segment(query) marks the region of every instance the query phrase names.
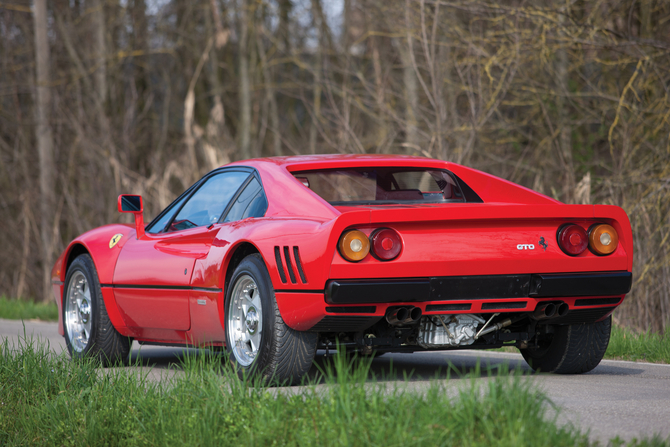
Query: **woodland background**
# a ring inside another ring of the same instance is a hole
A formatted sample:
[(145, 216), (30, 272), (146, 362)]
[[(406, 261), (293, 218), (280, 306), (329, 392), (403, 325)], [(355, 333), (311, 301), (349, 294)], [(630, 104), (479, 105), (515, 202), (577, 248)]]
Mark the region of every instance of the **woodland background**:
[(123, 220), (116, 210), (117, 194), (142, 193), (148, 220), (205, 172), (227, 162), (250, 157), (310, 153), (384, 153), (426, 155), (465, 164), (522, 184), (567, 203), (620, 204), (630, 216), (635, 237), (634, 286), (614, 320), (638, 330), (665, 331), (670, 320), (670, 2), (666, 0), (542, 0), (538, 1), (338, 0), (7, 0), (0, 3), (0, 219), (0, 294), (25, 299), (48, 299), (48, 273), (56, 257), (71, 238), (98, 225)]

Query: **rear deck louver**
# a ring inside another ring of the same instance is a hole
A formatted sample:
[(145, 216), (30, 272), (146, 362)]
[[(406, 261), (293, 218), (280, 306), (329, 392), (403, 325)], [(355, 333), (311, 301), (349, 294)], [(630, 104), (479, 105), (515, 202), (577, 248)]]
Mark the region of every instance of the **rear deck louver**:
[[(275, 246), (274, 249), (277, 267), (280, 278), (283, 283), (287, 283), (287, 272), (292, 284), (297, 284), (296, 269), (300, 279), (303, 284), (307, 284), (307, 280), (303, 270), (298, 247), (293, 245), (293, 259), (291, 259), (290, 248), (289, 246), (282, 246), (284, 247)], [(282, 256), (282, 251), (283, 253), (283, 259)]]

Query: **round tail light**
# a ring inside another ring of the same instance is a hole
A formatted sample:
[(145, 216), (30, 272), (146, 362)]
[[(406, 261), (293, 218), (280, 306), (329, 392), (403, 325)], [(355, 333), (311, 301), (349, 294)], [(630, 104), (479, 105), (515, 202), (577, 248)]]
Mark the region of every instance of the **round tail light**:
[(584, 252), (587, 248), (589, 244), (588, 236), (585, 230), (580, 225), (572, 224), (567, 224), (559, 229), (557, 237), (559, 247), (567, 254), (571, 256), (576, 256)]
[(371, 237), (372, 254), (379, 259), (386, 261), (394, 259), (399, 255), (402, 249), (402, 241), (398, 233), (394, 230), (387, 228), (375, 230)]
[(599, 255), (608, 255), (614, 252), (618, 245), (618, 235), (615, 229), (611, 226), (607, 224), (594, 224), (589, 230), (588, 237), (589, 235), (589, 246), (593, 252)]
[(341, 255), (348, 261), (357, 262), (365, 258), (370, 250), (370, 243), (366, 235), (362, 232), (358, 230), (352, 230), (344, 233), (341, 237), (338, 246)]

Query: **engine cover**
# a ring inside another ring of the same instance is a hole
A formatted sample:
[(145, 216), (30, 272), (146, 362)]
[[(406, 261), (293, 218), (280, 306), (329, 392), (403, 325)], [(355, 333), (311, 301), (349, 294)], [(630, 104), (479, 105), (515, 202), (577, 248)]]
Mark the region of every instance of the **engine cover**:
[(484, 319), (471, 314), (463, 314), (459, 315), (444, 315), (424, 316), (421, 321), (417, 343), (420, 347), (429, 348), (450, 347), (470, 345), (476, 340), (474, 338), (477, 331), (477, 325), (486, 323)]

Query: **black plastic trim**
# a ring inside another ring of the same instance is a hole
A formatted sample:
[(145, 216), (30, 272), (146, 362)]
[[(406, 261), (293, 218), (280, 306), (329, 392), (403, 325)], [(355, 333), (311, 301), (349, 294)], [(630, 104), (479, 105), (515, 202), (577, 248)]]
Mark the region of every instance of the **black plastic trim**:
[(497, 302), (483, 303), (481, 307), (482, 310), (511, 309), (515, 309), (526, 308), (527, 304), (526, 300), (521, 302)]
[(587, 306), (608, 305), (617, 304), (622, 300), (619, 296), (614, 298), (601, 298), (581, 299), (575, 300), (574, 306), (577, 307)]
[(321, 290), (314, 290), (292, 289), (275, 289), (274, 292), (279, 293), (301, 293), (314, 294), (323, 295), (325, 291)]
[(380, 303), (389, 302), (401, 302), (426, 301), (430, 290), (430, 284), (428, 279), (412, 279), (388, 280), (376, 281), (340, 280), (332, 280), (328, 282), (325, 290), (327, 303), (332, 304)]
[(333, 313), (370, 313), (374, 314), (376, 311), (376, 306), (346, 306), (342, 307), (326, 307), (326, 312)]
[(459, 303), (457, 304), (449, 304), (427, 305), (425, 312), (449, 311), (463, 311), (471, 309), (471, 303)]
[(128, 289), (148, 289), (171, 290), (188, 290), (208, 292), (213, 292), (218, 293), (223, 291), (219, 288), (212, 288), (194, 287), (188, 286), (166, 285), (147, 285), (125, 284), (100, 284), (101, 287), (109, 288)]
[(530, 275), (483, 275), (481, 276), (468, 276), (436, 277), (430, 279), (430, 300), (438, 301), (451, 300), (476, 299), (490, 299), (521, 298), (528, 297), (530, 286)]
[(630, 291), (632, 284), (632, 272), (609, 272), (607, 273), (578, 273), (556, 274), (539, 274), (533, 275), (529, 296), (534, 297), (561, 297), (584, 296), (599, 296), (624, 295)]
[(364, 280), (330, 280), (326, 285), (325, 293), (327, 304), (350, 304), (435, 301), (503, 299), (538, 297), (607, 296), (623, 295), (629, 292), (632, 282), (632, 274), (628, 272), (606, 272), (602, 273), (581, 273), (473, 276)]

